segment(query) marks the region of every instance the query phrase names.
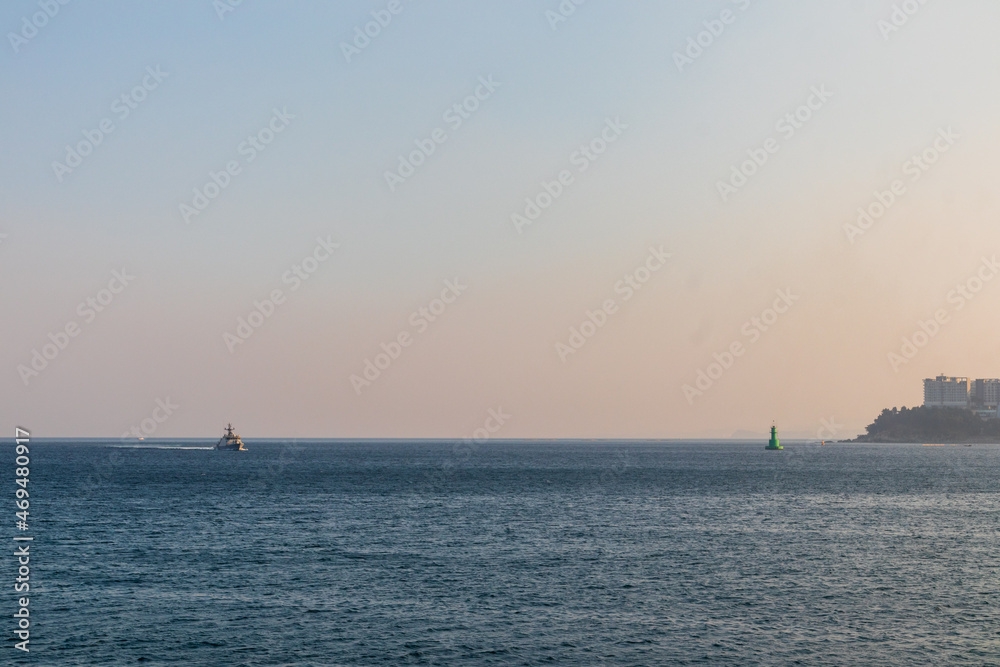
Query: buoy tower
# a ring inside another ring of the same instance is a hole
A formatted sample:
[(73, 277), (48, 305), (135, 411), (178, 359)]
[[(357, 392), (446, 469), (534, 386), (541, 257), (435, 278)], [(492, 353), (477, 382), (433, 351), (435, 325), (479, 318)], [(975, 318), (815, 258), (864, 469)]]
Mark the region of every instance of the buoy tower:
[(770, 439), (768, 444), (765, 449), (770, 450), (782, 450), (783, 448), (780, 444), (776, 432), (776, 426), (772, 423)]

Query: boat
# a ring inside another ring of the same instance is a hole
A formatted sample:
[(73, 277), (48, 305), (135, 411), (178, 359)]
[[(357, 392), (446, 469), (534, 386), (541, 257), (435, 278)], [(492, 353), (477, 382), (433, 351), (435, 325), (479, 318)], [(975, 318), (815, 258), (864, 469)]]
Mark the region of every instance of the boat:
[(231, 423), (226, 428), (225, 433), (215, 446), (216, 450), (239, 451), (247, 451), (246, 447), (238, 434), (234, 433)]
[(769, 442), (765, 449), (770, 450), (782, 450), (783, 448), (780, 444), (776, 432), (776, 427), (773, 423), (771, 429), (771, 434)]

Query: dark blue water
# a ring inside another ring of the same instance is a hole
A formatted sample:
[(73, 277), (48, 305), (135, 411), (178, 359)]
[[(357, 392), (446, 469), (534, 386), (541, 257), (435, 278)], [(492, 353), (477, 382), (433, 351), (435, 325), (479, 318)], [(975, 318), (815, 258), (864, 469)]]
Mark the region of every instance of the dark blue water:
[[(32, 443), (32, 663), (39, 665), (424, 665), (649, 665), (653, 664), (764, 665), (999, 664), (1000, 660), (1000, 448), (791, 444), (782, 452), (765, 452), (761, 444), (603, 442), (489, 443), (473, 451), (447, 443), (250, 442), (243, 454), (192, 449), (123, 448), (93, 443)], [(4, 619), (14, 610), (12, 558), (3, 558)], [(13, 447), (0, 448), (13, 477)], [(4, 627), (9, 658), (13, 635)]]

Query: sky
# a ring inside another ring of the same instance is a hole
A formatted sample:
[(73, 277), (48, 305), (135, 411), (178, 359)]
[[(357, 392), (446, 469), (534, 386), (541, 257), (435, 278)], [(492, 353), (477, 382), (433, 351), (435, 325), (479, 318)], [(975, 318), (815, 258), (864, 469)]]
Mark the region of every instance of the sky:
[(38, 437), (217, 437), (228, 421), (245, 437), (714, 438), (767, 431), (773, 419), (785, 437), (852, 438), (885, 407), (921, 404), (923, 377), (1000, 377), (995, 339), (1000, 323), (998, 192), (1000, 43), (994, 37), (1000, 6), (987, 0), (809, 2), (410, 1), (340, 2), (72, 2), (15, 0), (0, 5), (0, 193), (0, 415)]

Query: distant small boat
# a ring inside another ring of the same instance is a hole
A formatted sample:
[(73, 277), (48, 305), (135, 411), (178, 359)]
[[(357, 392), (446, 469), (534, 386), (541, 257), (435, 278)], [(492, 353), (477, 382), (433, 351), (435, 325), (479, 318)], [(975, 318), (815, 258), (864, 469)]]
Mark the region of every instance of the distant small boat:
[(215, 449), (219, 450), (236, 451), (247, 451), (239, 435), (234, 433), (231, 423), (227, 427), (225, 433), (215, 446)]
[(776, 427), (773, 423), (771, 429), (771, 434), (769, 442), (765, 449), (770, 450), (782, 450), (783, 448), (780, 444), (778, 438), (776, 434)]

